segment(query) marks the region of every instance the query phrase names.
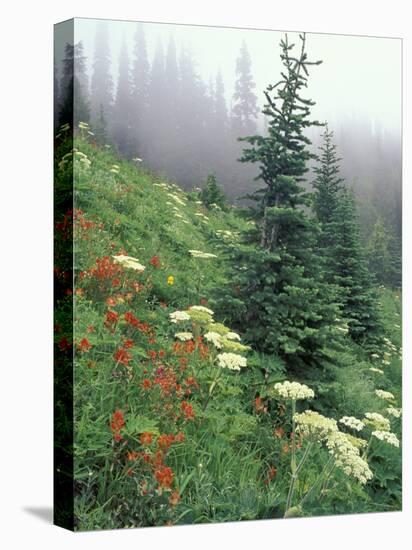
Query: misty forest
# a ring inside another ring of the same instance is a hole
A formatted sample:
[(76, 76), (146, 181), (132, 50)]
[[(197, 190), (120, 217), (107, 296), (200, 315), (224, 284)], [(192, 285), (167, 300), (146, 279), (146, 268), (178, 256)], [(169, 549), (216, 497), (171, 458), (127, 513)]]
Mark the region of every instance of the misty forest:
[(74, 382), (64, 390), (73, 393), (74, 447), (67, 446), (69, 427), (63, 405), (69, 394), (56, 397), (56, 462), (74, 454), (74, 510), (57, 509), (61, 523), (85, 530), (401, 510), (401, 375), (402, 353), (401, 154), (399, 134), (367, 114), (354, 116), (343, 108), (332, 120), (316, 119), (324, 97), (333, 102), (333, 83), (325, 81), (319, 98), (312, 93), (311, 80), (327, 61), (311, 56), (311, 34), (273, 33), (262, 90), (254, 77), (252, 31), (243, 32), (231, 72), (219, 68), (219, 52), (210, 53), (216, 69), (209, 79), (188, 44), (158, 25), (149, 26), (137, 22), (113, 55), (111, 22), (93, 22), (93, 37), (64, 43), (54, 71), (55, 151), (55, 329), (56, 385), (65, 386), (74, 363)]

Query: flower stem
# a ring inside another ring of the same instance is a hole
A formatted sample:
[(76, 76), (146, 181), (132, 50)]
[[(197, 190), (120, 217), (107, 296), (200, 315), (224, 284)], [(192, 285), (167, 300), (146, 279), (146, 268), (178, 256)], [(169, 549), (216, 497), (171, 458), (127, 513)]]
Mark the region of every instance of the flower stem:
[(313, 445), (313, 441), (309, 441), (309, 442), (299, 463), (295, 469), (295, 471), (292, 471), (291, 482), (289, 488), (286, 505), (285, 510), (285, 515), (291, 506), (293, 498), (296, 482), (298, 480), (298, 476), (306, 460)]
[(295, 432), (295, 428), (296, 428), (295, 424), (296, 402), (295, 400), (292, 400), (292, 435), (291, 433), (292, 439), (292, 451), (291, 468), (292, 476), (296, 471), (296, 451)]
[[(315, 482), (304, 496), (300, 502), (298, 506), (302, 506), (313, 492), (321, 483), (323, 480), (324, 475), (325, 475), (330, 464), (334, 459), (334, 458), (332, 455), (326, 463), (321, 473), (318, 477)], [(327, 477), (328, 479), (330, 474), (330, 472)]]
[(205, 411), (207, 406), (209, 402), (214, 389), (218, 381), (221, 374), (221, 372), (220, 367), (217, 371), (217, 372), (210, 385), (207, 398), (203, 408), (203, 411)]

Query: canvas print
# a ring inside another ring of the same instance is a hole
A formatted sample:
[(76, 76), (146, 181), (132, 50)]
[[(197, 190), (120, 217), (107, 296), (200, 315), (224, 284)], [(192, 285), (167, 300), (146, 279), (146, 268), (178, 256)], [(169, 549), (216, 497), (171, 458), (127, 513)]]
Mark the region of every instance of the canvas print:
[(401, 39), (120, 21), (73, 19), (56, 25), (54, 57), (55, 249), (55, 524), (77, 531), (396, 511), (402, 510), (402, 419), (401, 46)]

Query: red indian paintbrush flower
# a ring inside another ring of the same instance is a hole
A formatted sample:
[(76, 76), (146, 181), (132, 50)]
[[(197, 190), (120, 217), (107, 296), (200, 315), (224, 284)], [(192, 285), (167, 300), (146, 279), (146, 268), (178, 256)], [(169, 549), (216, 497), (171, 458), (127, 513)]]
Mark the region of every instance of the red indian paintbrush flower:
[(113, 413), (112, 418), (110, 423), (110, 427), (112, 431), (115, 441), (119, 441), (123, 438), (120, 432), (121, 430), (125, 425), (124, 415), (123, 414), (121, 410), (118, 409)]
[(118, 322), (119, 318), (119, 314), (116, 312), (110, 310), (106, 312), (106, 318), (104, 323), (106, 327), (110, 327)]
[(182, 401), (181, 405), (181, 409), (184, 414), (186, 420), (194, 420), (195, 418), (195, 414), (192, 405), (185, 401)]
[(140, 437), (140, 443), (144, 446), (150, 445), (152, 443), (153, 437), (151, 433), (149, 432), (143, 432)]
[(161, 466), (160, 468), (155, 471), (155, 475), (156, 479), (159, 484), (159, 486), (166, 489), (170, 489), (173, 483), (174, 478), (174, 474), (171, 468), (166, 466)]
[(114, 354), (114, 358), (117, 362), (122, 364), (126, 366), (128, 366), (131, 359), (132, 359), (132, 355), (127, 350), (123, 348), (119, 348)]
[(87, 338), (83, 338), (79, 344), (78, 345), (78, 350), (82, 352), (88, 352), (92, 347), (92, 346), (88, 340)]
[(149, 262), (153, 267), (158, 268), (160, 265), (160, 261), (159, 256), (156, 255), (152, 257)]

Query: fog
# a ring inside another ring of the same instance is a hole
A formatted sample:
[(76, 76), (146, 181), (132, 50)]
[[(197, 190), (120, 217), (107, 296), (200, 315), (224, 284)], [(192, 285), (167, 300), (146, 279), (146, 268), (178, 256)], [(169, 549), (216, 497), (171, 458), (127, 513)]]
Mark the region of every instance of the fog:
[[(314, 116), (320, 120), (326, 120), (334, 127), (344, 118), (366, 118), (393, 134), (399, 135), (401, 124), (401, 53), (402, 43), (400, 39), (342, 35), (319, 34), (307, 33), (307, 50), (311, 60), (323, 60), (322, 65), (314, 68), (310, 76), (308, 96), (314, 98), (317, 104), (313, 111)], [(178, 51), (180, 46), (190, 49), (201, 77), (206, 82), (215, 77), (216, 73), (220, 68), (224, 81), (228, 104), (233, 94), (235, 75), (234, 71), (242, 40), (246, 41), (252, 61), (252, 68), (260, 107), (264, 102), (263, 91), (268, 84), (278, 79), (281, 67), (279, 56), (279, 41), (286, 31), (239, 29), (153, 23), (144, 23), (149, 58), (152, 59), (159, 39), (166, 48), (169, 38), (174, 37)], [(122, 41), (126, 41), (131, 53), (136, 22), (110, 21), (109, 30), (113, 77), (116, 81), (118, 73), (118, 62)], [(93, 58), (96, 19), (76, 19), (75, 32), (75, 42), (83, 41), (90, 71)], [(298, 41), (297, 33), (288, 33), (291, 42)]]
[[(108, 137), (124, 156), (141, 156), (146, 166), (178, 180), (185, 188), (197, 187), (209, 172), (215, 172), (230, 197), (234, 199), (254, 185), (255, 168), (236, 163), (241, 149), (233, 133), (228, 139), (234, 143), (230, 146), (215, 146), (212, 131), (219, 133), (223, 131), (211, 123), (198, 145), (197, 156), (190, 153), (197, 130), (193, 120), (200, 116), (207, 120), (212, 110), (200, 97), (209, 98), (209, 104), (216, 93), (216, 75), (220, 72), (223, 81), (228, 125), (234, 103), (237, 61), (243, 41), (250, 56), (252, 77), (259, 110), (263, 107), (265, 100), (263, 92), (267, 85), (278, 81), (281, 69), (279, 42), (285, 31), (239, 29), (152, 23), (142, 24), (149, 65), (148, 84), (152, 103), (156, 100), (159, 107), (149, 121), (141, 122), (145, 134), (127, 148), (123, 130), (133, 118), (134, 104), (124, 105), (124, 112), (115, 104), (119, 94), (119, 60), (123, 55), (123, 70), (126, 62), (132, 72), (137, 22), (107, 21), (105, 33), (108, 66), (113, 82), (113, 102), (107, 105)], [(310, 61), (323, 60), (322, 64), (312, 68), (305, 97), (317, 101), (311, 113), (316, 120), (325, 121), (334, 132), (342, 162), (342, 171), (348, 185), (354, 186), (365, 213), (366, 231), (380, 214), (400, 233), (401, 169), (401, 55), (402, 43), (400, 39), (309, 33), (307, 37), (307, 51)], [(186, 95), (185, 112), (188, 120), (186, 127), (181, 122), (178, 101), (173, 108), (168, 102), (174, 85), (166, 79), (160, 80), (157, 90), (154, 58), (174, 54), (174, 46), (176, 65), (181, 69), (186, 51), (197, 76), (198, 96)], [(83, 44), (87, 82), (84, 86), (91, 108), (91, 121), (96, 120), (97, 111), (91, 91), (96, 55), (96, 30), (104, 24), (94, 19), (75, 19), (74, 42)], [(65, 44), (59, 44), (56, 51), (57, 81), (61, 80)], [(316, 128), (309, 132), (315, 151), (319, 141), (320, 129)], [(194, 132), (182, 139), (170, 125)], [(264, 120), (259, 115), (255, 131), (264, 132)], [(162, 100), (175, 110), (176, 117), (170, 118)], [(290, 42), (300, 42), (297, 33), (288, 33)], [(276, 28), (276, 20), (269, 24)]]

